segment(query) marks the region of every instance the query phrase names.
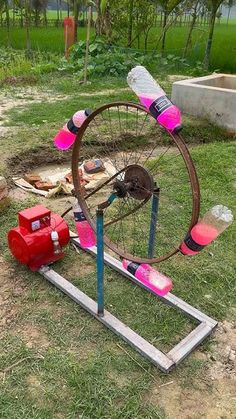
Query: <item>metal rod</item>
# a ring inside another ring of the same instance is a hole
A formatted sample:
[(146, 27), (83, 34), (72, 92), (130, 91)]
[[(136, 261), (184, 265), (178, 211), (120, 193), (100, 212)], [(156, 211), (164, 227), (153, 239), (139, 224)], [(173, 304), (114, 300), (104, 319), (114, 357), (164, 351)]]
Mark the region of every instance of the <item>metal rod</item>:
[(148, 249), (148, 256), (149, 258), (153, 258), (154, 249), (156, 234), (156, 228), (158, 211), (159, 201), (159, 196), (160, 188), (155, 188), (152, 199), (151, 219), (150, 224), (149, 238)]
[(117, 197), (117, 193), (113, 192), (106, 201), (103, 202), (98, 205), (98, 210), (103, 210), (109, 207), (112, 203)]
[(103, 316), (104, 314), (104, 253), (103, 230), (103, 210), (101, 209), (97, 209), (96, 214), (97, 230), (97, 256), (96, 260), (97, 266), (97, 312), (98, 316)]

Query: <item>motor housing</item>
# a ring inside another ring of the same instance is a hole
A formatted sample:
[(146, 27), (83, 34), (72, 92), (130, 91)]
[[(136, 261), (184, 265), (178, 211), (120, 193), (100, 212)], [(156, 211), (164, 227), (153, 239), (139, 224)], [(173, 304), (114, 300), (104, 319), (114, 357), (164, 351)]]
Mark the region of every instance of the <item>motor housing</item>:
[(18, 213), (18, 220), (19, 224), (17, 228), (12, 228), (8, 233), (8, 245), (11, 252), (16, 259), (21, 263), (27, 265), (32, 271), (36, 271), (42, 266), (60, 259), (64, 256), (63, 252), (55, 254), (51, 235), (52, 231), (56, 231), (58, 234), (58, 239), (61, 249), (68, 244), (70, 238), (68, 226), (62, 217), (56, 213), (52, 212), (41, 204), (33, 207), (23, 210)]

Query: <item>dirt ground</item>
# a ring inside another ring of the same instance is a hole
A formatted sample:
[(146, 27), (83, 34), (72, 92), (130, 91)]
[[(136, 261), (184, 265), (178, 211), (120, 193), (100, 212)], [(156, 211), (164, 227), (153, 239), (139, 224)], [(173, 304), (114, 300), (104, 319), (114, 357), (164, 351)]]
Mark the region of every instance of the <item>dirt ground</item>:
[(208, 364), (207, 375), (196, 380), (193, 380), (191, 387), (184, 388), (178, 382), (172, 382), (168, 387), (164, 386), (160, 388), (153, 387), (151, 394), (149, 394), (152, 404), (158, 403), (162, 406), (168, 418), (175, 419), (181, 418), (181, 419), (204, 418), (208, 419), (225, 418), (236, 418), (236, 322), (232, 323), (225, 321), (218, 326), (214, 335), (214, 345), (210, 354), (208, 355), (196, 349), (193, 355), (196, 359), (207, 360)]

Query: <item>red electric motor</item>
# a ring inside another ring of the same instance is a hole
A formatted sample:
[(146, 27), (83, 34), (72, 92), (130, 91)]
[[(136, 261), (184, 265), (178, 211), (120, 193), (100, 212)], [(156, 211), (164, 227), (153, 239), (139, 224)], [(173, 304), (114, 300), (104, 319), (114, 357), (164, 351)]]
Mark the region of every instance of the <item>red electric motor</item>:
[(42, 265), (50, 263), (62, 258), (65, 254), (61, 251), (63, 246), (67, 245), (70, 239), (68, 226), (60, 215), (52, 212), (48, 209), (41, 205), (39, 205), (24, 210), (18, 213), (19, 226), (10, 230), (8, 233), (8, 245), (13, 255), (20, 262), (29, 266), (32, 271), (38, 270)]

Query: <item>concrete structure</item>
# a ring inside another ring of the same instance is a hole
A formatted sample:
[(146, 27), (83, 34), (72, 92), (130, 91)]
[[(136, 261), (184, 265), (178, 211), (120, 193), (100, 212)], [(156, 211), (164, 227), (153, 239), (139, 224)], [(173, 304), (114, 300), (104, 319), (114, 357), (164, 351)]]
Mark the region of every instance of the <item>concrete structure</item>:
[(214, 74), (209, 76), (178, 81), (173, 84), (172, 91), (172, 100), (184, 113), (209, 119), (213, 123), (225, 128), (232, 133), (236, 133), (236, 75), (220, 74)]

